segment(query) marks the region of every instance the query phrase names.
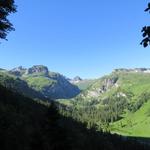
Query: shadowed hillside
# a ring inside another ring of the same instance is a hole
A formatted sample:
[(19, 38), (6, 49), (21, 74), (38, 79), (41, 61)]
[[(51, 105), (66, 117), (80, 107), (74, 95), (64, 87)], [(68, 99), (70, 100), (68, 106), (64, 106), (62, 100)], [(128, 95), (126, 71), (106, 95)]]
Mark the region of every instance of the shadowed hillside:
[(54, 103), (52, 103), (50, 107), (36, 102), (30, 99), (13, 92), (1, 86), (0, 87), (0, 136), (0, 150), (8, 150), (12, 149), (19, 150), (62, 150), (60, 149), (69, 150), (100, 150), (98, 149), (107, 150), (127, 150), (131, 149), (142, 150), (148, 150), (149, 147), (142, 145), (138, 143), (133, 140), (125, 139), (120, 136), (116, 135), (112, 135), (108, 133), (96, 132), (95, 128), (87, 129), (85, 125), (75, 121), (73, 119), (64, 117), (59, 115)]

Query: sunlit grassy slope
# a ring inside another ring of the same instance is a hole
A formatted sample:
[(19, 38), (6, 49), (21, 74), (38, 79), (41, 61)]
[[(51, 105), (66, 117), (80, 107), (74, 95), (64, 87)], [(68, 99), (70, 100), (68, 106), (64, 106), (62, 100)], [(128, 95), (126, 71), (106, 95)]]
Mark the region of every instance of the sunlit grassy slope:
[(39, 77), (34, 77), (26, 78), (26, 80), (29, 85), (30, 86), (35, 88), (36, 90), (41, 91), (44, 87), (51, 86), (56, 83), (56, 81), (51, 79), (51, 80), (45, 77), (37, 76)]
[(122, 135), (138, 137), (150, 137), (150, 101), (149, 101), (143, 105), (139, 110), (134, 113), (130, 113), (124, 118), (116, 122), (111, 125), (111, 129), (112, 133), (114, 132)]

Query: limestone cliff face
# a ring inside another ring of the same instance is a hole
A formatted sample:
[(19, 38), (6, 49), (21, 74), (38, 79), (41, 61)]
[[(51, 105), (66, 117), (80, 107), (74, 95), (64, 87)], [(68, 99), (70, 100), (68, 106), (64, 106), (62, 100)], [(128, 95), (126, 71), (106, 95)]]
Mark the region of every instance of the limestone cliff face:
[(48, 68), (46, 66), (40, 65), (36, 65), (32, 67), (28, 69), (27, 69), (25, 74), (27, 75), (37, 73), (43, 73), (43, 75), (47, 76), (49, 71), (48, 72)]
[(27, 70), (28, 69), (21, 67), (23, 66), (18, 66), (20, 67), (17, 67), (9, 71), (9, 73), (10, 73), (16, 76), (22, 76)]
[(89, 98), (94, 97), (92, 98), (96, 98), (100, 96), (104, 93), (106, 92), (113, 87), (117, 86), (117, 80), (118, 80), (117, 76), (115, 77), (105, 77), (101, 79), (96, 83), (92, 85), (90, 89), (87, 90), (86, 95), (85, 97)]
[[(136, 78), (141, 78), (141, 80), (145, 79), (149, 80), (150, 74), (150, 68), (135, 68), (131, 69), (121, 68), (119, 69), (115, 69), (111, 74), (98, 79), (95, 83), (94, 83), (85, 91), (81, 92), (79, 96), (80, 97), (85, 100), (98, 99), (104, 98), (105, 97), (110, 94), (111, 94), (110, 92), (114, 90), (115, 91), (121, 87), (123, 87), (127, 85), (130, 86), (132, 86), (132, 84), (130, 84), (130, 82), (134, 84), (134, 81), (137, 85), (136, 80)], [(117, 96), (120, 97), (126, 97), (126, 93), (123, 92), (127, 90), (126, 89), (123, 91), (121, 91), (117, 93)], [(139, 83), (138, 79), (137, 80)]]
[(139, 73), (137, 72), (142, 73), (150, 73), (150, 68), (137, 68), (131, 69), (121, 68), (119, 69), (115, 69), (114, 72), (134, 72)]

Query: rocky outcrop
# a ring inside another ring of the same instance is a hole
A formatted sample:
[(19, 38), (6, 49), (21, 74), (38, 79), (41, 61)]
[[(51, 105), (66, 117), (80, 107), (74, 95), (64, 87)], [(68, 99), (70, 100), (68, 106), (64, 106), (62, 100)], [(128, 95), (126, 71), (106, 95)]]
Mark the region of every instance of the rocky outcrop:
[(47, 76), (49, 71), (48, 72), (48, 68), (46, 66), (40, 65), (36, 65), (32, 67), (28, 69), (27, 69), (25, 74), (27, 75), (37, 73), (41, 73)]
[(121, 68), (119, 69), (115, 69), (114, 72), (135, 72), (138, 73), (136, 72), (143, 73), (150, 73), (150, 68), (139, 68), (129, 69)]
[(27, 70), (28, 69), (21, 67), (23, 66), (19, 66), (19, 67), (14, 68), (8, 72), (16, 76), (22, 76)]
[(108, 78), (104, 79), (104, 80), (102, 84), (101, 90), (104, 92), (105, 91), (111, 87), (114, 86), (118, 79), (117, 77), (111, 77), (113, 78)]
[(116, 87), (118, 79), (118, 77), (116, 76), (107, 76), (109, 77), (105, 77), (101, 79), (99, 85), (98, 84), (95, 88), (95, 86), (91, 88), (91, 89), (87, 91), (87, 96), (88, 98), (92, 97), (96, 98), (100, 96), (101, 95), (106, 92), (113, 87)]
[(68, 81), (74, 84), (78, 83), (84, 80), (80, 77), (78, 76), (74, 77), (73, 79), (69, 79)]
[(83, 79), (78, 76), (76, 76), (76, 78), (75, 76), (73, 80), (76, 81), (83, 81), (81, 80)]

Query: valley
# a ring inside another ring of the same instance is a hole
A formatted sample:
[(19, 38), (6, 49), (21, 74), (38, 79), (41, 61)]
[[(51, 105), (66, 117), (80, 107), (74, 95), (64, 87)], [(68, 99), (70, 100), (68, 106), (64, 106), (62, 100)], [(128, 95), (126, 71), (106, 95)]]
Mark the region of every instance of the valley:
[(67, 1), (59, 0), (55, 1), (19, 0), (0, 0), (0, 150), (150, 150), (150, 62), (150, 30), (149, 19), (147, 15), (142, 13), (150, 13), (150, 2), (142, 1), (133, 1), (129, 0), (123, 1), (77, 0)]
[[(62, 119), (60, 119), (63, 124), (64, 125), (60, 127), (62, 128), (68, 131), (70, 127), (64, 124), (72, 124), (72, 121), (75, 121), (72, 126), (77, 131), (77, 135), (73, 132), (68, 136), (78, 136), (79, 132), (82, 132), (83, 136), (89, 136), (87, 131), (79, 131), (81, 130), (78, 123), (83, 125), (86, 130), (92, 130), (100, 133), (99, 138), (102, 136), (109, 139), (110, 132), (115, 139), (115, 135), (123, 137), (129, 139), (142, 142), (146, 144), (146, 145), (150, 142), (149, 137), (150, 139), (150, 69), (143, 68), (131, 69), (117, 69), (113, 70), (111, 74), (101, 77), (97, 79), (83, 79), (77, 76), (73, 79), (70, 79), (58, 73), (52, 72), (45, 66), (41, 65), (36, 65), (27, 69), (22, 67), (18, 67), (11, 70), (7, 70), (3, 69), (0, 70), (0, 85), (6, 90), (10, 90), (10, 94), (12, 91), (17, 97), (24, 96), (23, 99), (33, 99), (34, 103), (38, 103), (38, 105), (43, 105), (38, 107), (43, 109), (40, 113), (44, 110), (44, 113), (51, 104), (55, 103), (58, 111)], [(60, 129), (59, 125), (57, 124), (56, 128)], [(53, 134), (57, 137), (57, 132)], [(94, 132), (93, 136), (97, 136)], [(68, 120), (64, 121), (65, 117)], [(108, 143), (114, 144), (109, 141)], [(71, 123), (69, 120), (70, 117)], [(20, 96), (17, 94), (21, 94)], [(42, 128), (41, 126), (38, 128)], [(57, 143), (57, 139), (55, 142)]]
[(127, 136), (140, 137), (150, 137), (149, 128), (150, 130), (150, 114), (149, 116), (150, 110), (150, 78), (149, 69), (143, 68), (139, 68), (137, 69), (117, 69), (113, 71), (110, 75), (100, 78), (87, 89), (82, 92), (74, 98), (70, 100), (60, 100), (60, 103), (64, 104), (67, 108), (67, 104), (71, 113), (66, 112), (67, 115), (70, 115), (76, 119), (87, 123), (89, 127), (95, 126), (98, 130), (109, 131), (112, 133), (115, 133)]

